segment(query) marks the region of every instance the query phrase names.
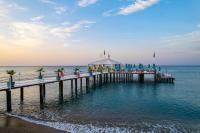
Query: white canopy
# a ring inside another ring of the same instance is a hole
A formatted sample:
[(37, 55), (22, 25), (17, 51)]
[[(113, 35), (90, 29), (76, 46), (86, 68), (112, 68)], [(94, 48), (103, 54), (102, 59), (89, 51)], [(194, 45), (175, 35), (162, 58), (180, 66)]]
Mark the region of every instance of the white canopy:
[(109, 58), (104, 58), (106, 59), (102, 59), (91, 63), (88, 65), (104, 65), (111, 66), (117, 64), (123, 64), (119, 62)]

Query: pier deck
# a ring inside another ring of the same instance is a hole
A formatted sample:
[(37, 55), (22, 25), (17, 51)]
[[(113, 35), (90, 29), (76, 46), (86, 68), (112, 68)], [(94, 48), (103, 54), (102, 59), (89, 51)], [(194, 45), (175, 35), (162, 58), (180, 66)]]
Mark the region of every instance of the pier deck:
[(55, 83), (59, 83), (59, 96), (62, 100), (63, 98), (63, 82), (69, 80), (71, 80), (71, 86), (72, 90), (74, 88), (77, 94), (78, 82), (76, 81), (80, 80), (80, 86), (82, 87), (83, 82), (82, 81), (83, 78), (85, 78), (86, 84), (85, 82), (86, 88), (89, 88), (91, 82), (95, 86), (97, 82), (100, 86), (106, 83), (110, 82), (108, 83), (125, 82), (129, 82), (134, 81), (134, 79), (133, 75), (137, 75), (138, 77), (138, 82), (143, 83), (144, 83), (145, 79), (144, 75), (152, 75), (154, 76), (154, 80), (152, 80), (156, 83), (173, 83), (175, 79), (175, 78), (169, 75), (159, 77), (158, 78), (156, 73), (152, 71), (149, 72), (145, 71), (122, 72), (115, 72), (117, 71), (113, 72), (102, 72), (104, 73), (98, 72), (93, 72), (92, 75), (89, 73), (83, 73), (79, 75), (67, 75), (63, 76), (60, 80), (57, 80), (56, 76), (46, 77), (42, 79), (37, 79), (21, 80), (17, 80), (15, 81), (15, 85), (12, 87), (8, 86), (6, 82), (0, 83), (0, 91), (6, 91), (7, 111), (12, 111), (11, 94), (12, 90), (15, 89), (20, 89), (20, 98), (22, 102), (24, 98), (24, 88), (26, 87), (35, 86), (39, 86), (40, 98), (40, 104), (43, 105), (45, 97), (46, 88), (45, 86), (46, 84)]

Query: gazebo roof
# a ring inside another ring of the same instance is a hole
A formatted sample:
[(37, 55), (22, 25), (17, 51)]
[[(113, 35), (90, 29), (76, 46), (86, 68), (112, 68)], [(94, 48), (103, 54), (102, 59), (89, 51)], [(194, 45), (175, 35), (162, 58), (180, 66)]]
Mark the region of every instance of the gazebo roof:
[(104, 58), (106, 59), (102, 59), (94, 62), (92, 62), (88, 65), (110, 65), (121, 64), (123, 64), (119, 62), (109, 58)]

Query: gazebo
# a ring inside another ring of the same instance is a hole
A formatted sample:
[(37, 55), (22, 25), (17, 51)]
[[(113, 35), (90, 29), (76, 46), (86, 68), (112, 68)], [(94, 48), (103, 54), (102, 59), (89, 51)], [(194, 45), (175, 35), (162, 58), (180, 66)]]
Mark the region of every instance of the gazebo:
[(96, 65), (101, 65), (108, 66), (112, 66), (118, 64), (123, 64), (119, 62), (110, 58), (106, 58), (104, 59), (98, 60), (90, 63), (89, 66)]
[(112, 70), (110, 69), (120, 69), (120, 68), (122, 65), (122, 63), (118, 61), (114, 60), (109, 57), (102, 59), (92, 62), (87, 65), (90, 67), (99, 68), (99, 66)]

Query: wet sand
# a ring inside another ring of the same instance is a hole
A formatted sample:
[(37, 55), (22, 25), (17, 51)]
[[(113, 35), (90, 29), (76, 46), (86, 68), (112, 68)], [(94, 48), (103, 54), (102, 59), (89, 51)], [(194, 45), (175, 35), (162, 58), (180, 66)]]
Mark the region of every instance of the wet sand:
[(10, 116), (8, 116), (4, 114), (0, 113), (0, 133), (67, 133), (64, 131), (62, 131), (54, 129), (49, 127), (36, 124), (35, 124), (22, 120), (21, 119)]

